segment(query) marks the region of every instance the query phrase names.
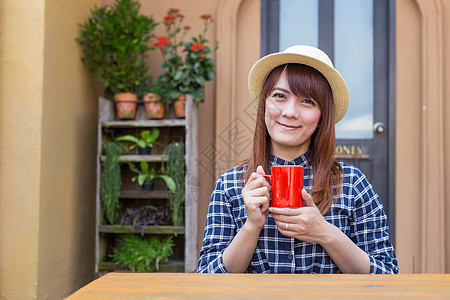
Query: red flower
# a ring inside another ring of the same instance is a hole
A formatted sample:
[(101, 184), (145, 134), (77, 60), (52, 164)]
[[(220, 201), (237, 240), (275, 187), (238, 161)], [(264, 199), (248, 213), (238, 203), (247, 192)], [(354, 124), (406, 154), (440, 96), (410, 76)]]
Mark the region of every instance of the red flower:
[(190, 30), (191, 28), (191, 27), (186, 25), (185, 27), (184, 25), (184, 30)]
[(167, 48), (167, 45), (170, 45), (171, 43), (167, 36), (159, 36), (158, 39), (158, 41), (152, 43), (152, 46), (158, 46), (158, 48), (163, 49)]
[(169, 8), (168, 14), (175, 14), (179, 12), (180, 10), (175, 8), (171, 8), (170, 10)]
[(205, 54), (204, 53), (200, 53), (200, 57), (203, 58), (205, 57)]
[(192, 44), (191, 48), (189, 49), (194, 52), (198, 52), (199, 48), (198, 50), (197, 43), (193, 43), (195, 44)]
[(204, 14), (200, 16), (201, 19), (208, 20), (212, 18), (212, 15), (210, 14)]
[(169, 15), (168, 15), (163, 18), (166, 20), (172, 20), (175, 18), (173, 16)]
[(162, 43), (169, 44), (171, 43), (168, 37), (166, 36), (159, 36), (158, 38), (158, 42)]
[(194, 52), (198, 52), (199, 50), (203, 50), (207, 48), (202, 44), (197, 42), (196, 42), (194, 43), (193, 43), (190, 49), (190, 50)]

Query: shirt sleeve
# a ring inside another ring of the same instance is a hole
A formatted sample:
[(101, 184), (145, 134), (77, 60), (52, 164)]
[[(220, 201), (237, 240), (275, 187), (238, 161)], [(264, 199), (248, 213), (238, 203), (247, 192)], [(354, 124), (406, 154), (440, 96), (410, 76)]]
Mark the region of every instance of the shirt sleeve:
[(397, 274), (399, 270), (398, 263), (393, 247), (389, 240), (389, 232), (386, 214), (385, 214), (382, 203), (365, 176), (361, 172), (359, 169), (355, 169), (355, 173), (353, 185), (354, 206), (353, 219), (351, 226), (351, 232), (350, 237), (356, 244), (359, 247), (369, 255), (370, 263), (370, 274)]
[(231, 204), (224, 190), (224, 184), (221, 177), (216, 183), (214, 190), (212, 194), (209, 206), (204, 234), (203, 245), (200, 253), (197, 272), (200, 273), (228, 273), (223, 263), (222, 257), (225, 250), (231, 242), (236, 233), (236, 227), (233, 218)]

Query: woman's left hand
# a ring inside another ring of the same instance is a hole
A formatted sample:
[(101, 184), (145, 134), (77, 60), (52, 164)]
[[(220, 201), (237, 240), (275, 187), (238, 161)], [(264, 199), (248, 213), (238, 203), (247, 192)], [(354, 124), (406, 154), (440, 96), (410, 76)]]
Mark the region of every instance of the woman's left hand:
[(302, 193), (302, 197), (306, 206), (299, 208), (286, 208), (270, 207), (269, 211), (270, 211), (274, 219), (278, 229), (283, 235), (296, 238), (303, 241), (322, 244), (327, 235), (326, 236), (327, 230), (331, 224), (325, 220), (314, 203), (310, 195), (303, 188)]

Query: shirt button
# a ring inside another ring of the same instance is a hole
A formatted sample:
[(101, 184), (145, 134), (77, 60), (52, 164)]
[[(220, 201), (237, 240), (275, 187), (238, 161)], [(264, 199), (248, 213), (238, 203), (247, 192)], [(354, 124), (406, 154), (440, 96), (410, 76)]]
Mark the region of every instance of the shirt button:
[(292, 253), (289, 253), (288, 255), (288, 259), (291, 260), (294, 258)]

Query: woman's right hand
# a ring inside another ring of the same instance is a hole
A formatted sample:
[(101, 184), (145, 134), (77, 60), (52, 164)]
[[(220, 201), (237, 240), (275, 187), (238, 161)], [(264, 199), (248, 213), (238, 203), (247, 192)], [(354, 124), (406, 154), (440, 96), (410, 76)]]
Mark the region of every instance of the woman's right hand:
[(248, 226), (255, 230), (260, 230), (264, 225), (266, 221), (267, 217), (269, 213), (269, 206), (271, 186), (263, 176), (264, 172), (262, 166), (258, 166), (256, 172), (252, 173), (242, 191), (245, 207), (247, 214), (247, 218), (246, 222), (244, 226)]

